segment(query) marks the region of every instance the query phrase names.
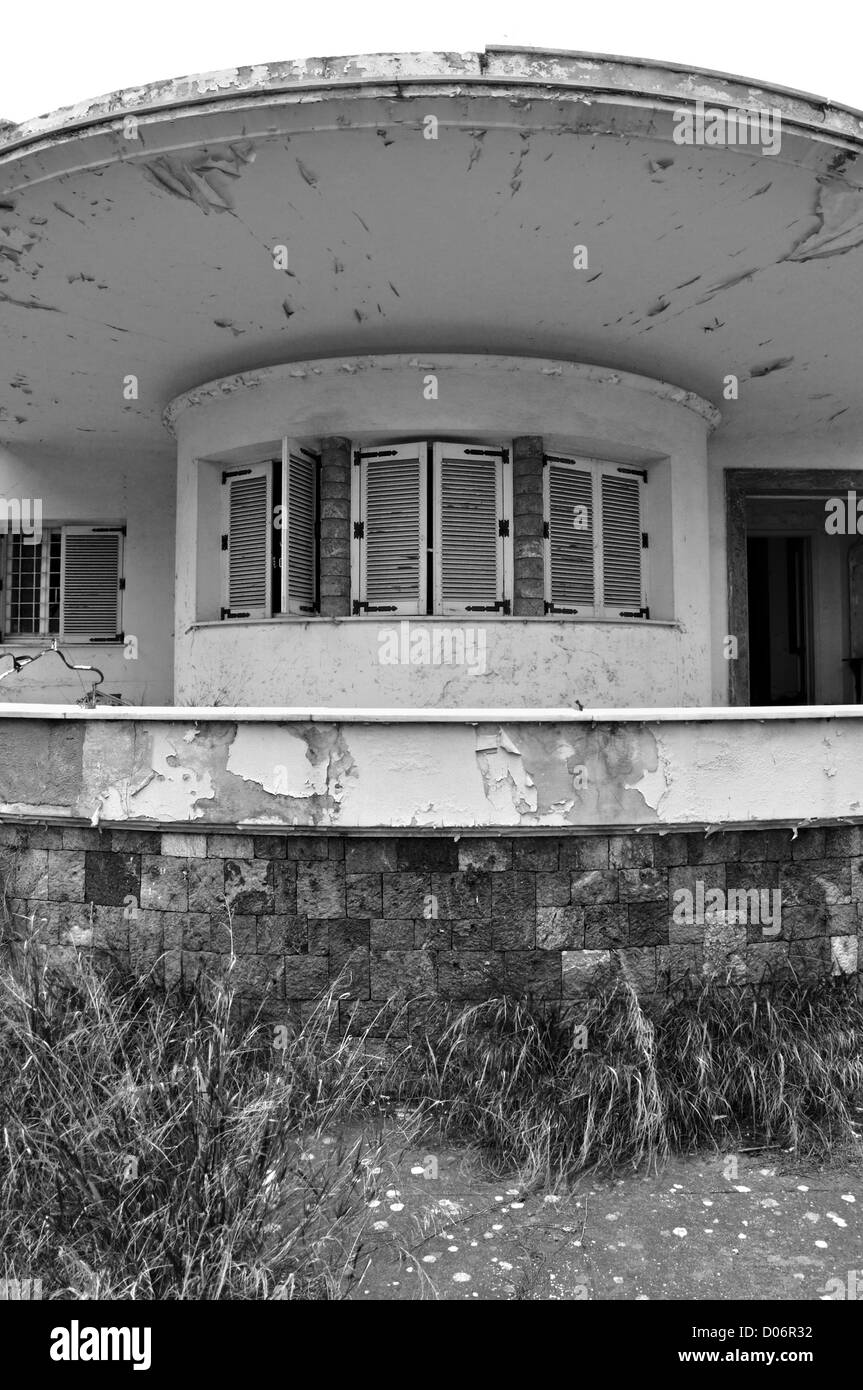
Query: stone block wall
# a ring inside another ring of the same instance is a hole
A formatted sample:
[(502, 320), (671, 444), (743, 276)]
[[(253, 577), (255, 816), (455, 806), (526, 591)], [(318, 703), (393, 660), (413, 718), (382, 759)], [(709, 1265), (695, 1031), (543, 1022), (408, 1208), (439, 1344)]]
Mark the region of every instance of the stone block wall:
[[(394, 992), (431, 992), (466, 1002), (509, 991), (543, 1001), (576, 1000), (616, 973), (646, 993), (688, 973), (716, 973), (754, 982), (768, 973), (804, 978), (857, 971), (860, 904), (863, 900), (863, 826), (841, 826), (791, 830), (605, 835), (355, 837), (342, 835), (188, 833), (16, 825), (0, 824), (0, 862), (9, 916), (6, 931), (20, 940), (33, 930), (60, 966), (76, 951), (92, 950), (106, 960), (119, 957), (168, 985), (223, 971), (235, 955), (233, 982), (240, 996), (266, 1001), (268, 1016), (298, 1015), (344, 970), (343, 1020), (363, 1027)], [(681, 889), (697, 894), (734, 888), (781, 892), (781, 927), (774, 937), (760, 923), (674, 920)]]

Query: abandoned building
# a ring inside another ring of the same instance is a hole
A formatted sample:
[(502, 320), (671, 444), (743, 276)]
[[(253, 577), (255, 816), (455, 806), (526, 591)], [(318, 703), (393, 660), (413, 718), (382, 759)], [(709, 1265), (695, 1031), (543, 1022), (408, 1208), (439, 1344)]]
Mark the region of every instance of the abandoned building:
[(235, 960), (239, 990), (295, 1011), (345, 970), (342, 1009), (364, 1022), (397, 987), (470, 999), (508, 989), (566, 1001), (617, 971), (646, 991), (677, 974), (855, 973), (863, 881), (863, 551), (856, 518), (863, 505), (863, 399), (858, 330), (863, 314), (863, 115), (818, 97), (695, 69), (591, 55), (494, 47), (481, 54), (405, 54), (274, 63), (127, 90), (0, 131), (0, 808), (11, 920), (34, 925), (58, 960), (83, 947), (128, 956), (172, 982)]

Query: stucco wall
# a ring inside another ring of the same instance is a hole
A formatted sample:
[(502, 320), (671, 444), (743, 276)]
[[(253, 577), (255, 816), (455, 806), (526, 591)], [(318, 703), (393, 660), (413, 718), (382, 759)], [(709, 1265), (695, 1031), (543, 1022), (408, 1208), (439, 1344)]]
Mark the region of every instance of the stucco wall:
[[(697, 398), (660, 382), (563, 362), (450, 354), (418, 358), (391, 356), (296, 363), (211, 384), (180, 398), (167, 413), (178, 435), (176, 700), (180, 703), (312, 704), (381, 707), (403, 703), (422, 706), (582, 704), (589, 707), (703, 705), (709, 700), (709, 596), (706, 440), (717, 414)], [(541, 437), (548, 452), (567, 451), (648, 468), (646, 508), (648, 587), (652, 621), (504, 620), (469, 625), (482, 632), (486, 655), (482, 675), (448, 664), (380, 664), (379, 633), (391, 625), (376, 618), (332, 625), (325, 620), (205, 624), (219, 611), (215, 541), (220, 524), (214, 479), (216, 464), (240, 462), (277, 445), (283, 434), (313, 446), (323, 437), (344, 436), (356, 443), (423, 437), (507, 443), (524, 436)], [(438, 381), (438, 398), (426, 401), (423, 386), (430, 374)]]
[(806, 717), (723, 711), (694, 720), (641, 712), (608, 714), (601, 720), (559, 712), (473, 711), (357, 719), (348, 712), (310, 711), (243, 718), (243, 711), (194, 711), (194, 717), (178, 720), (174, 711), (148, 711), (149, 718), (82, 712), (56, 719), (6, 707), (0, 715), (0, 815), (124, 826), (362, 830), (384, 829), (580, 828), (584, 830), (802, 824), (808, 821), (862, 820), (863, 718), (845, 711), (812, 710)]

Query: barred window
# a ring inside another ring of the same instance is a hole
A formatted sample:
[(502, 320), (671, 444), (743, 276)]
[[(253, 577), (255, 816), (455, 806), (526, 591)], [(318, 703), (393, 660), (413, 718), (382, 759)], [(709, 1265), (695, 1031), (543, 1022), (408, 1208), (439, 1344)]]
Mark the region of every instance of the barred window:
[(124, 528), (117, 526), (60, 525), (44, 527), (39, 535), (16, 532), (6, 537), (3, 582), (4, 595), (2, 639), (56, 635), (79, 642), (113, 641), (122, 639), (122, 569)]

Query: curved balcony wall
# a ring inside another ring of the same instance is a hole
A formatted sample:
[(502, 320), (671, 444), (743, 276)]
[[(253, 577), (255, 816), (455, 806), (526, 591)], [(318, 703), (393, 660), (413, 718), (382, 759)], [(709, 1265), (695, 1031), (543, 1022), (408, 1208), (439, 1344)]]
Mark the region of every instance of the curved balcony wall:
[[(581, 364), (535, 358), (433, 354), (323, 359), (273, 367), (212, 382), (173, 401), (165, 418), (178, 437), (176, 699), (179, 704), (416, 706), (435, 707), (548, 706), (699, 706), (710, 702), (707, 443), (717, 412), (700, 398), (662, 382)], [(472, 618), (415, 614), (409, 618), (353, 613), (348, 565), (352, 450), (413, 439), (504, 447), (513, 455), (511, 611)], [(602, 460), (645, 474), (642, 520), (649, 543), (644, 555), (648, 618), (581, 618), (543, 612), (542, 463), (544, 453)], [(223, 476), (232, 468), (279, 455), (284, 437), (322, 455), (320, 614), (243, 619), (223, 617)], [(434, 651), (434, 631), (471, 633), (452, 659), (424, 659), (423, 639)]]

